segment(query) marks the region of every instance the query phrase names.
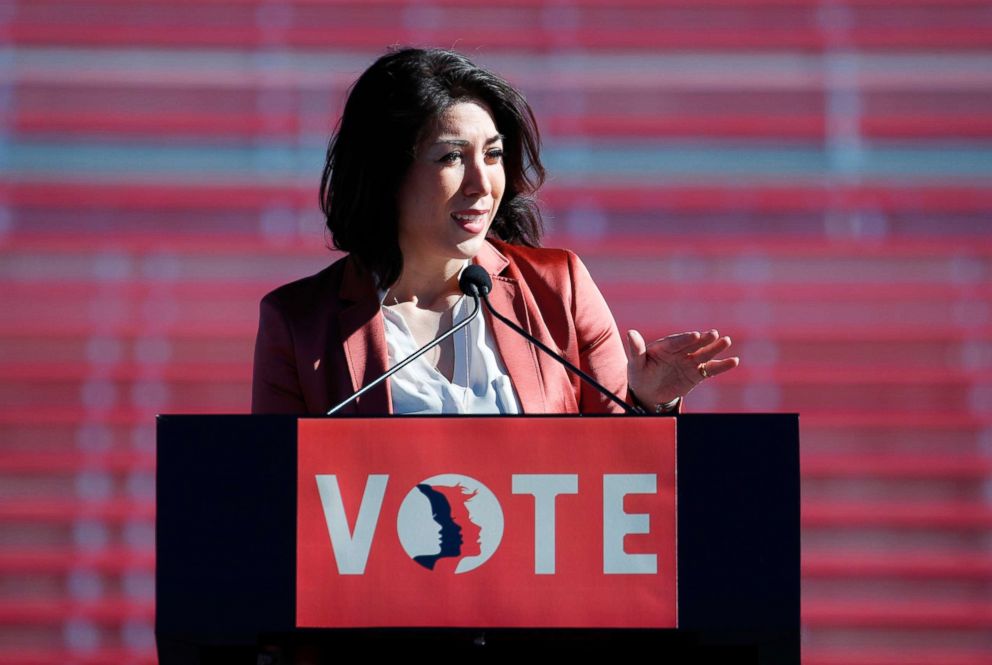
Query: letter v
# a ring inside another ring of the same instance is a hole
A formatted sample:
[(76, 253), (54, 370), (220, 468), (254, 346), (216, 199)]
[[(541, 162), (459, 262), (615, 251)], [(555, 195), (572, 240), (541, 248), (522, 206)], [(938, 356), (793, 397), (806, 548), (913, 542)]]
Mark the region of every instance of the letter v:
[(316, 475), (316, 480), (331, 542), (339, 573), (343, 575), (360, 575), (364, 573), (372, 541), (377, 524), (389, 475), (369, 475), (355, 524), (354, 532), (350, 532), (336, 475)]

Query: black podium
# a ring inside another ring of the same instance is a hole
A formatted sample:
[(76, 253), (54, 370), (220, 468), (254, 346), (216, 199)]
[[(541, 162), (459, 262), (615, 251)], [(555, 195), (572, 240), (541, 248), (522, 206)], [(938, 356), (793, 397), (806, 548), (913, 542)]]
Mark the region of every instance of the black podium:
[[(160, 663), (329, 662), (341, 657), (340, 649), (357, 647), (367, 651), (403, 650), (408, 654), (440, 654), (453, 649), (480, 656), (531, 653), (538, 649), (619, 654), (647, 649), (656, 659), (675, 662), (800, 663), (800, 547), (798, 415), (678, 415), (677, 419), (677, 576), (678, 629), (627, 629), (415, 628), (303, 629), (295, 627), (296, 601), (297, 418), (288, 416), (159, 416), (157, 427), (156, 631)], [(517, 416), (550, 420), (561, 416)]]

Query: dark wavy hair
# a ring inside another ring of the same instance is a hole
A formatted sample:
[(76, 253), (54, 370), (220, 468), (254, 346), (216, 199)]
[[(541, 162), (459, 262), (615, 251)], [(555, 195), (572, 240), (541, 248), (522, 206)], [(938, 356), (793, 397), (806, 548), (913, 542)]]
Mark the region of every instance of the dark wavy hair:
[(380, 288), (393, 284), (402, 272), (403, 259), (398, 242), (398, 194), (421, 139), (451, 105), (465, 101), (482, 101), (491, 111), (497, 130), (505, 137), (503, 143), (506, 187), (489, 233), (507, 242), (538, 247), (544, 229), (534, 196), (546, 176), (540, 160), (540, 138), (533, 112), (521, 94), (501, 78), (481, 68), (462, 55), (448, 50), (403, 48), (380, 57), (352, 86), (338, 127), (329, 144), (321, 182), (320, 201), (334, 247), (351, 253), (378, 276)]

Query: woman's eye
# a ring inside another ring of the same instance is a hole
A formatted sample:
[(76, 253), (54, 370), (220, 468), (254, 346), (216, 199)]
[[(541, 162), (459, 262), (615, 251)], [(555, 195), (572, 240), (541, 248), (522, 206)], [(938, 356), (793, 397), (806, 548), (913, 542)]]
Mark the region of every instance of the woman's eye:
[[(499, 162), (503, 157), (503, 150), (502, 148), (487, 150), (484, 157), (486, 161), (491, 164)], [(447, 154), (440, 158), (439, 162), (448, 165), (457, 163), (464, 158), (463, 153), (456, 151)]]

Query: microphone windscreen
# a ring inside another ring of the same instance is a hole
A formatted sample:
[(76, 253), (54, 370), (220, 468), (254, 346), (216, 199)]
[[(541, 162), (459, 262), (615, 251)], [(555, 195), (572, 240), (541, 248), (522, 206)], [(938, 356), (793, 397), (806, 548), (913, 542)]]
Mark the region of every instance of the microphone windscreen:
[(459, 279), (459, 286), (463, 293), (472, 297), (480, 297), (486, 295), (491, 291), (492, 285), (492, 281), (486, 270), (477, 264), (471, 264), (464, 269)]

